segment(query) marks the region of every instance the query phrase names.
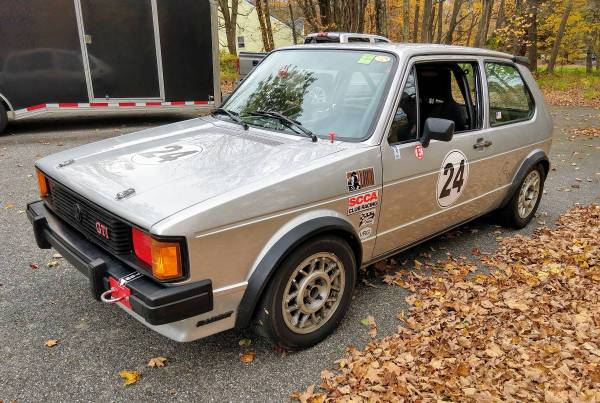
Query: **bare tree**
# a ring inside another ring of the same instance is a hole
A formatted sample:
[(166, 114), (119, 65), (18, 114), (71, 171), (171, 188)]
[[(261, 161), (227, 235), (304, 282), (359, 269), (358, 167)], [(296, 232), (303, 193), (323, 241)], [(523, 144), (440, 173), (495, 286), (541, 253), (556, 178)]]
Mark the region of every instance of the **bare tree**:
[(386, 0), (374, 0), (375, 10), (375, 22), (376, 30), (377, 34), (381, 35), (386, 36), (388, 35), (387, 30), (387, 13)]
[(266, 26), (267, 36), (269, 43), (269, 51), (274, 49), (275, 45), (274, 43), (273, 32), (271, 24), (270, 9), (269, 4), (269, 0), (261, 0), (265, 3), (263, 9)]
[(537, 22), (538, 4), (538, 0), (527, 0), (528, 6), (528, 16), (529, 22), (527, 44), (527, 50), (530, 66), (530, 70), (535, 72), (537, 69)]
[(573, 0), (568, 0), (568, 2), (563, 13), (559, 27), (553, 46), (551, 53), (550, 59), (546, 71), (551, 73), (554, 69), (560, 46), (561, 41), (563, 36), (567, 21), (573, 6)]
[(270, 19), (269, 21), (269, 25), (267, 25), (267, 19), (268, 3), (266, 5), (262, 2), (267, 0), (256, 0), (255, 5), (258, 17), (263, 43), (264, 50), (268, 52), (273, 50), (272, 37), (272, 32), (270, 28)]
[(410, 14), (409, 16), (410, 9), (410, 5), (409, 0), (403, 0), (403, 5), (402, 9), (403, 15), (402, 38), (404, 42), (408, 42), (410, 40), (409, 35)]
[(229, 0), (218, 0), (218, 5), (220, 9), (224, 21), (227, 43), (228, 52), (233, 55), (237, 55), (237, 38), (236, 34), (239, 0), (231, 0), (231, 6), (229, 6)]
[(421, 31), (421, 42), (429, 42), (430, 40), (431, 31), (429, 29), (431, 14), (432, 4), (432, 0), (424, 0), (423, 14), (422, 18)]
[(413, 41), (414, 43), (418, 42), (419, 25), (420, 9), (420, 0), (415, 0), (416, 3), (415, 8), (414, 20), (413, 35)]
[(436, 43), (440, 44), (442, 40), (443, 22), (443, 8), (444, 0), (438, 0), (437, 24), (437, 38)]
[(453, 37), (455, 29), (456, 29), (458, 16), (460, 12), (461, 7), (463, 3), (463, 0), (454, 0), (451, 17), (447, 33), (446, 32), (445, 43), (448, 44), (453, 44)]
[(493, 4), (493, 0), (482, 0), (482, 12), (477, 31), (474, 44), (475, 47), (480, 47), (485, 46), (487, 37), (487, 31), (489, 28), (489, 21), (491, 17), (491, 13)]
[(294, 16), (293, 8), (292, 5), (291, 0), (288, 0), (289, 15), (291, 26), (293, 43), (296, 44), (298, 43), (298, 34), (296, 28), (296, 22)]

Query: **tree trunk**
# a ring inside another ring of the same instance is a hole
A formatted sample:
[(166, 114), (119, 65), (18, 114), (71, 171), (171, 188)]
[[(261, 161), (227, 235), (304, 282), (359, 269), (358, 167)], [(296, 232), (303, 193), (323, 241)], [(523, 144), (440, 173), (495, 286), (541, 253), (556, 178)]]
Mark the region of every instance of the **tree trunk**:
[(264, 1), (264, 5), (263, 9), (266, 26), (267, 38), (269, 42), (269, 47), (268, 51), (272, 51), (275, 47), (272, 28), (271, 23), (270, 15), (269, 0), (262, 0)]
[(432, 0), (424, 0), (423, 12), (421, 28), (421, 42), (428, 42), (429, 32), (430, 34), (429, 28), (429, 24), (431, 13), (432, 4)]
[(263, 4), (262, 0), (256, 0), (255, 5), (257, 13), (262, 36), (263, 46), (264, 50), (268, 52), (269, 50), (270, 44), (268, 36), (264, 13)]
[(409, 34), (410, 14), (409, 16), (410, 9), (410, 5), (409, 0), (403, 0), (403, 5), (402, 9), (403, 15), (403, 19), (402, 36), (403, 42), (408, 42), (410, 41)]
[(474, 27), (475, 27), (477, 20), (477, 16), (475, 13), (471, 13), (472, 17), (471, 18), (470, 24), (468, 30), (467, 38), (465, 44), (465, 46), (470, 46), (471, 39)]
[(387, 36), (387, 25), (386, 0), (375, 0), (375, 21), (376, 31), (378, 35)]
[(494, 0), (488, 0), (488, 8), (486, 14), (486, 20), (482, 41), (482, 46), (486, 46), (487, 42), (489, 29), (491, 21)]
[(463, 0), (454, 0), (451, 18), (446, 36), (445, 41), (446, 44), (452, 44), (453, 40), (453, 35), (457, 24), (457, 20)]
[(554, 69), (560, 46), (561, 41), (563, 36), (567, 21), (573, 5), (573, 0), (568, 0), (568, 2), (562, 16), (558, 31), (555, 39), (551, 53), (550, 59), (547, 68), (547, 72), (551, 73)]
[[(513, 40), (512, 47), (513, 55), (521, 55), (522, 51), (521, 45), (520, 43), (520, 39), (514, 32), (513, 35)], [(515, 16), (520, 16), (522, 13), (522, 0), (515, 0)]]
[(593, 63), (592, 56), (593, 52), (591, 42), (592, 41), (588, 38), (587, 42), (586, 59), (586, 73), (587, 75), (591, 75), (593, 71)]
[(237, 55), (237, 38), (236, 31), (239, 0), (231, 0), (231, 6), (229, 6), (228, 0), (218, 0), (218, 4), (222, 14), (224, 22), (226, 34), (228, 52), (233, 55)]
[(499, 5), (497, 17), (495, 26), (494, 31), (496, 31), (500, 29), (504, 26), (506, 17), (505, 16), (505, 0), (501, 0)]
[(491, 11), (492, 10), (493, 0), (482, 0), (482, 6), (481, 17), (479, 22), (474, 45), (476, 47), (481, 47), (485, 46), (487, 37), (487, 31), (489, 28), (489, 23)]
[(327, 30), (331, 28), (333, 21), (331, 13), (330, 2), (329, 0), (318, 0), (319, 10), (321, 18), (321, 23), (323, 27), (321, 27), (325, 30)]
[(530, 70), (534, 72), (537, 70), (537, 17), (538, 7), (537, 0), (528, 0), (528, 18), (530, 22), (530, 25), (528, 29), (528, 49), (527, 51), (529, 59), (530, 65)]
[(303, 15), (306, 21), (310, 26), (313, 31), (320, 31), (322, 27), (322, 24), (320, 20), (320, 15), (318, 11), (316, 6), (312, 0), (298, 0), (298, 4), (302, 10)]
[(420, 0), (415, 0), (415, 13), (414, 17), (413, 36), (413, 41), (414, 43), (418, 42), (419, 25), (420, 9)]
[(295, 21), (292, 4), (290, 0), (288, 0), (289, 14), (291, 24), (292, 34), (293, 43), (296, 44), (298, 43), (298, 34), (297, 34)]
[(439, 1), (438, 5), (437, 20), (437, 38), (436, 43), (440, 44), (442, 42), (443, 20), (443, 8), (444, 0), (437, 0)]
[(435, 33), (435, 26), (434, 26), (436, 10), (435, 5), (432, 4), (431, 9), (430, 17), (427, 32), (427, 43), (433, 43), (433, 41)]

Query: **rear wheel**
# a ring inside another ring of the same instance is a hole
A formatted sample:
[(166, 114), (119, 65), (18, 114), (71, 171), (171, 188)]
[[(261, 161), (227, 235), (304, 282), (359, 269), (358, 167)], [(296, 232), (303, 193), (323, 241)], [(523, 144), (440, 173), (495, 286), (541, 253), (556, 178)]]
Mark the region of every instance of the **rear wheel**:
[(545, 169), (539, 164), (534, 167), (526, 174), (519, 187), (509, 202), (500, 212), (500, 217), (504, 225), (519, 229), (525, 227), (532, 219), (539, 205), (543, 191), (543, 186), (545, 178)]
[(256, 321), (258, 332), (269, 339), (273, 343), (286, 349), (293, 350), (310, 347), (324, 339), (335, 329), (346, 313), (353, 293), (356, 274), (356, 261), (350, 246), (341, 238), (333, 236), (323, 236), (308, 241), (300, 246), (289, 255), (278, 268), (273, 278), (268, 285), (257, 312)]
[(0, 135), (2, 135), (6, 127), (8, 122), (7, 111), (5, 106), (1, 103), (0, 104)]

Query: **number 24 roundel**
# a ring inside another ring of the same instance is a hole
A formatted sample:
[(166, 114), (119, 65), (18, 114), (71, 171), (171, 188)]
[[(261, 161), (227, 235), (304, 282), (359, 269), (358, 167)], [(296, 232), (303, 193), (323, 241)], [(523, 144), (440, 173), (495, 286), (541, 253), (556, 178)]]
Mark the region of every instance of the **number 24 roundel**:
[(446, 154), (441, 166), (438, 178), (437, 187), (437, 201), (440, 207), (449, 207), (458, 199), (466, 186), (469, 174), (469, 164), (466, 156), (461, 150), (453, 150)]

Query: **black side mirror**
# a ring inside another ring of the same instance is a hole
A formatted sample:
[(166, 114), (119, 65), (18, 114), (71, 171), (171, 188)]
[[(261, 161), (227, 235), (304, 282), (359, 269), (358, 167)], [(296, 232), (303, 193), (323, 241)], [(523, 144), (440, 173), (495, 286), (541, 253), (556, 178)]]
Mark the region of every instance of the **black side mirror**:
[(424, 148), (429, 146), (430, 140), (449, 141), (453, 138), (455, 123), (451, 120), (436, 118), (427, 118), (424, 125), (424, 129), (420, 141)]

